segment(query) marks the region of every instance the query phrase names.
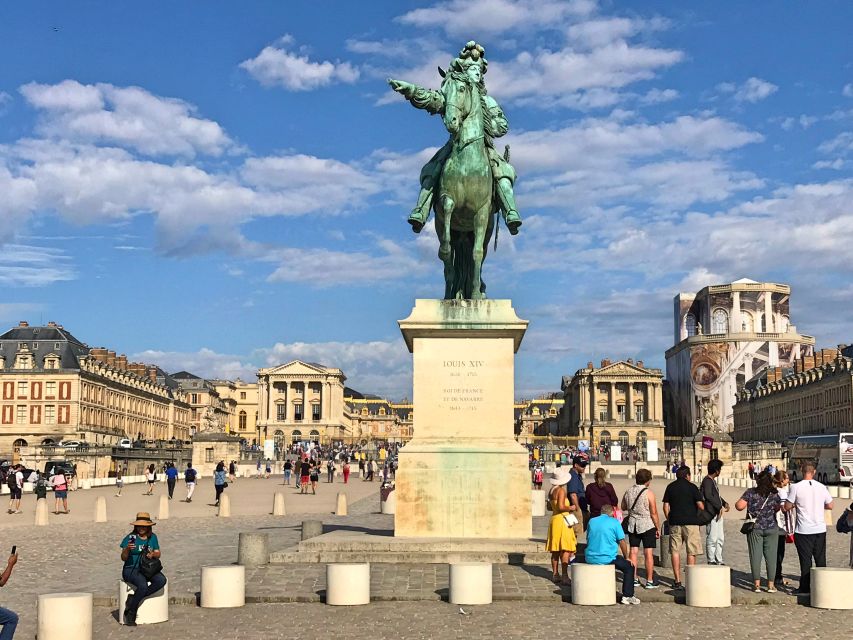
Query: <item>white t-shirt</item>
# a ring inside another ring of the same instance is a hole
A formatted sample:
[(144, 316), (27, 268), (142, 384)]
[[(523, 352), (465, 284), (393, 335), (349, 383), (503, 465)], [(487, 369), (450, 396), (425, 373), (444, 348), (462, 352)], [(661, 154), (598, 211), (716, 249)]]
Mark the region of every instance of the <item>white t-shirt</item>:
[(825, 533), (827, 529), (824, 518), (824, 507), (832, 502), (832, 498), (824, 485), (816, 480), (803, 480), (790, 486), (786, 501), (795, 505), (796, 509), (796, 520), (795, 533), (802, 534), (814, 534)]
[(24, 480), (23, 474), (21, 471), (17, 471), (15, 475), (16, 481), (16, 485), (18, 489), (22, 489), (23, 488)]

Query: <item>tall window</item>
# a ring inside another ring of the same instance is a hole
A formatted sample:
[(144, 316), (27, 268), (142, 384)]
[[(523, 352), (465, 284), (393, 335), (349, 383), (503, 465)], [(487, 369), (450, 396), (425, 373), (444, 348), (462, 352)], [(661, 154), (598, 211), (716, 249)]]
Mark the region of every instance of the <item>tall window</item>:
[(18, 388), (17, 393), (19, 398), (22, 397), (26, 397), (27, 393), (28, 385), (26, 381), (18, 381)]
[(743, 332), (747, 332), (751, 333), (754, 332), (754, 320), (752, 314), (745, 311), (741, 313), (741, 329)]
[(247, 396), (246, 392), (240, 392), (240, 399), (244, 400), (248, 397)]
[(191, 403), (193, 404), (197, 404), (198, 402), (198, 394), (196, 393), (192, 393), (191, 396)]
[(712, 319), (712, 333), (717, 334), (728, 333), (728, 313), (722, 309), (717, 309), (713, 312)]
[(55, 405), (45, 405), (45, 424), (55, 424), (56, 420)]
[(277, 415), (276, 417), (277, 421), (286, 421), (286, 405), (282, 403), (277, 405)]
[(603, 422), (605, 422), (609, 420), (609, 416), (608, 409), (605, 407), (600, 407), (599, 412), (599, 420)]
[(214, 448), (206, 448), (205, 451), (205, 462), (208, 463), (212, 463), (214, 460)]
[(16, 410), (16, 424), (26, 424), (27, 418), (26, 412), (27, 408), (26, 405), (17, 405)]
[(620, 447), (626, 448), (628, 447), (629, 437), (628, 433), (625, 431), (620, 431), (618, 436)]
[(627, 418), (627, 409), (626, 405), (618, 405), (617, 407), (618, 421), (625, 422)]
[(645, 431), (639, 431), (637, 434), (637, 447), (640, 452), (645, 452), (646, 447), (647, 443), (647, 435)]
[(685, 326), (688, 337), (696, 335), (697, 331), (697, 325), (695, 316), (692, 314), (687, 314), (685, 321)]
[(319, 421), (321, 417), (321, 404), (312, 404), (312, 421)]
[(605, 444), (609, 442), (611, 437), (611, 435), (609, 431), (604, 430), (600, 432), (599, 436), (599, 440), (601, 444)]
[(301, 403), (295, 403), (294, 406), (294, 418), (297, 422), (303, 420), (303, 409), (304, 405)]
[(45, 395), (48, 397), (55, 397), (56, 393), (56, 382), (49, 381), (45, 383)]
[(247, 430), (247, 415), (245, 411), (240, 411), (238, 418), (238, 426), (239, 430)]
[(635, 419), (637, 422), (641, 422), (645, 420), (645, 413), (644, 409), (645, 409), (643, 405), (637, 405), (634, 407)]

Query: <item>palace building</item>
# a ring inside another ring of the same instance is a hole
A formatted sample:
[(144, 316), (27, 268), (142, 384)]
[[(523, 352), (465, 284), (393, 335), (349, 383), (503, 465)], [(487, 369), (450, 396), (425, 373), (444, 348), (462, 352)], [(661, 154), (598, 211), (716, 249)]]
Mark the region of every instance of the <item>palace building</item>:
[(368, 439), (402, 443), (412, 438), (413, 419), (414, 413), (412, 403), (406, 400), (396, 403), (375, 395), (362, 394), (352, 389), (346, 388), (345, 393), (346, 414), (350, 422), (350, 437), (357, 442), (363, 442)]
[(522, 400), (514, 404), (515, 432), (517, 440), (522, 443), (532, 442), (535, 437), (567, 435), (560, 430), (560, 417), (564, 404), (563, 393), (556, 392), (548, 394), (542, 397), (529, 400)]
[(646, 367), (642, 361), (612, 361), (604, 358), (597, 368), (589, 361), (586, 367), (577, 371), (572, 377), (564, 376), (561, 387), (564, 394), (563, 420), (567, 434), (589, 442), (591, 447), (595, 448), (602, 444), (619, 444), (624, 450), (633, 445), (644, 453), (650, 440), (656, 442), (658, 450), (664, 450), (664, 428), (662, 392), (663, 378), (661, 369)]
[(63, 440), (76, 439), (92, 445), (116, 445), (121, 438), (160, 440), (189, 440), (189, 406), (174, 381), (156, 367), (128, 361), (126, 356), (103, 348), (91, 348), (60, 325), (51, 322), (44, 326), (30, 326), (26, 321), (0, 335), (0, 452), (14, 452), (25, 446), (56, 444)]
[(792, 368), (797, 359), (812, 356), (815, 340), (811, 336), (799, 334), (791, 321), (789, 307), (791, 291), (789, 285), (741, 279), (732, 283), (705, 287), (696, 294), (681, 293), (674, 298), (674, 345), (666, 353), (666, 373), (669, 389), (667, 424), (668, 434), (676, 436), (691, 436), (699, 430), (731, 433), (734, 429), (734, 407), (738, 393), (749, 381), (766, 368)]
[(766, 441), (783, 442), (789, 438), (800, 435), (853, 432), (853, 348), (841, 345), (839, 349), (823, 349), (814, 355), (796, 359), (792, 367), (767, 368), (750, 380), (738, 394), (734, 410), (734, 429), (733, 438), (737, 441)]

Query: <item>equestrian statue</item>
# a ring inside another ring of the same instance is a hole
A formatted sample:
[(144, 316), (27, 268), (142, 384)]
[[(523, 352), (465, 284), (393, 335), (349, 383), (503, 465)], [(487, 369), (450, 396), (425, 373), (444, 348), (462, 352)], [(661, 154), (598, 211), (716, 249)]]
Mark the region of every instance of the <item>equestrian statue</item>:
[(498, 103), (486, 93), (484, 78), (488, 65), (482, 46), (471, 40), (451, 63), (446, 72), (439, 67), (438, 71), (443, 79), (440, 90), (429, 89), (400, 80), (388, 79), (389, 85), (416, 107), (441, 116), (450, 137), (422, 169), (420, 177), (421, 189), (416, 206), (407, 219), (414, 232), (419, 233), (427, 221), (431, 209), (435, 211), (435, 228), (440, 242), (439, 257), (444, 265), (445, 299), (483, 299), (487, 290), (480, 274), (495, 225), (495, 214), (500, 211), (511, 234), (516, 235), (522, 222), (517, 209), (513, 190), (516, 174), (509, 160), (509, 147), (502, 156), (495, 148), (493, 140), (508, 133), (508, 122)]

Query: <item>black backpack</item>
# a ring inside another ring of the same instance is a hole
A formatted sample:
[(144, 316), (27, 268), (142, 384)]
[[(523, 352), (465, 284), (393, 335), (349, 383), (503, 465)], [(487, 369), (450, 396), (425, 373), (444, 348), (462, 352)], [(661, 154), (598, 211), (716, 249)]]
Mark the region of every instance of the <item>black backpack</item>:
[(188, 468), (185, 472), (185, 478), (186, 482), (195, 482), (197, 474), (195, 470), (191, 468)]
[(17, 487), (16, 473), (15, 469), (10, 469), (7, 476), (6, 481), (9, 488), (16, 491)]

